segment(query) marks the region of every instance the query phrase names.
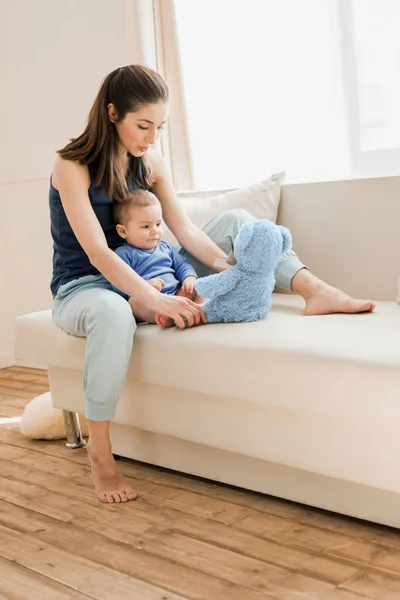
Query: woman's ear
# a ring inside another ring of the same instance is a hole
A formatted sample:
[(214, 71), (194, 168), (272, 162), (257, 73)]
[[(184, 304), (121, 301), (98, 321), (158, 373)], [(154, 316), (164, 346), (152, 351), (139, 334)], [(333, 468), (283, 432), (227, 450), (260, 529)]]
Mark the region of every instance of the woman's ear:
[(115, 123), (116, 122), (118, 121), (118, 114), (115, 107), (112, 103), (109, 103), (107, 108), (110, 121)]
[(124, 239), (126, 239), (127, 236), (126, 229), (123, 225), (119, 224), (117, 224), (116, 227), (117, 233)]

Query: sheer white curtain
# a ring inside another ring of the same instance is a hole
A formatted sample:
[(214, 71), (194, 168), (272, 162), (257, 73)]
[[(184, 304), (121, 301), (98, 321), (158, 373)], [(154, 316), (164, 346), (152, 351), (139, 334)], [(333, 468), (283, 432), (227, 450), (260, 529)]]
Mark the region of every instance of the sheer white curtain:
[(289, 181), (321, 180), (370, 175), (400, 173), (400, 37), (398, 33), (400, 2), (396, 0), (249, 0), (241, 3), (230, 0), (175, 0), (176, 19), (188, 118), (195, 186), (203, 188), (228, 187), (250, 183), (273, 171), (285, 170)]
[(192, 166), (189, 146), (185, 104), (183, 93), (180, 57), (177, 38), (175, 17), (173, 0), (126, 0), (126, 33), (128, 53), (128, 62), (144, 64), (158, 71), (166, 80), (170, 89), (171, 101), (171, 108), (169, 121), (163, 133), (160, 144), (162, 153), (168, 164), (173, 178), (174, 184), (177, 189), (189, 189), (193, 188)]

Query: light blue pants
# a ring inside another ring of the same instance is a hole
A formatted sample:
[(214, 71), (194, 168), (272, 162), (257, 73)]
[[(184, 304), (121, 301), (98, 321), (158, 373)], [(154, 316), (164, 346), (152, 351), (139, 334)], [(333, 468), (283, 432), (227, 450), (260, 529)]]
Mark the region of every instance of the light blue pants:
[[(130, 357), (136, 325), (128, 302), (112, 290), (110, 285), (102, 275), (89, 275), (60, 286), (54, 299), (53, 316), (57, 324), (71, 335), (87, 338), (86, 353), (83, 382), (86, 400), (86, 418), (95, 421), (107, 421), (113, 418), (117, 401), (125, 382), (127, 368)], [(234, 240), (241, 226), (253, 218), (247, 211), (236, 209), (219, 216), (206, 225), (203, 229), (216, 244), (227, 254), (231, 252)], [(304, 267), (294, 252), (290, 251), (279, 259), (276, 269), (276, 282), (279, 287), (290, 290), (292, 279), (299, 269)], [(191, 262), (200, 278), (213, 272), (181, 248), (180, 253)]]

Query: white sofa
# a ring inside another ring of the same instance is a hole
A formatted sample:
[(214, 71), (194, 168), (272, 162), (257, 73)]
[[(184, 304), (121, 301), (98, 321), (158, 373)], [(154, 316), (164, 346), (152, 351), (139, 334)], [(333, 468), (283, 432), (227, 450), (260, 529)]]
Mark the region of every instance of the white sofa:
[[(162, 330), (147, 324), (138, 327), (126, 384), (111, 429), (113, 452), (123, 456), (400, 528), (400, 306), (395, 303), (397, 281), (400, 270), (400, 177), (283, 186), (278, 221), (292, 229), (296, 251), (315, 274), (359, 297), (378, 300), (374, 314), (302, 317), (303, 299), (287, 294), (274, 294), (273, 309), (264, 321), (245, 324), (211, 325), (184, 331)], [(53, 405), (72, 412), (85, 412), (81, 380), (86, 340), (69, 336), (55, 325), (48, 310), (19, 317), (16, 322), (15, 352), (18, 364), (48, 364)]]

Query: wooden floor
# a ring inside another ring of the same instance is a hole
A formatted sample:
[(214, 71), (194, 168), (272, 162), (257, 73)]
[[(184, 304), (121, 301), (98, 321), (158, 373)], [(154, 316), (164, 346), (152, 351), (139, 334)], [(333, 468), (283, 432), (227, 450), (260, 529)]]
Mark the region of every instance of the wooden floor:
[(123, 505), (101, 505), (92, 494), (86, 450), (68, 450), (62, 442), (32, 441), (19, 434), (19, 419), (28, 400), (48, 389), (47, 375), (42, 371), (16, 367), (0, 371), (0, 600), (126, 600), (363, 600), (400, 600), (400, 531), (354, 520), (284, 501), (152, 467), (129, 460), (119, 460), (120, 466), (140, 494), (138, 501)]

